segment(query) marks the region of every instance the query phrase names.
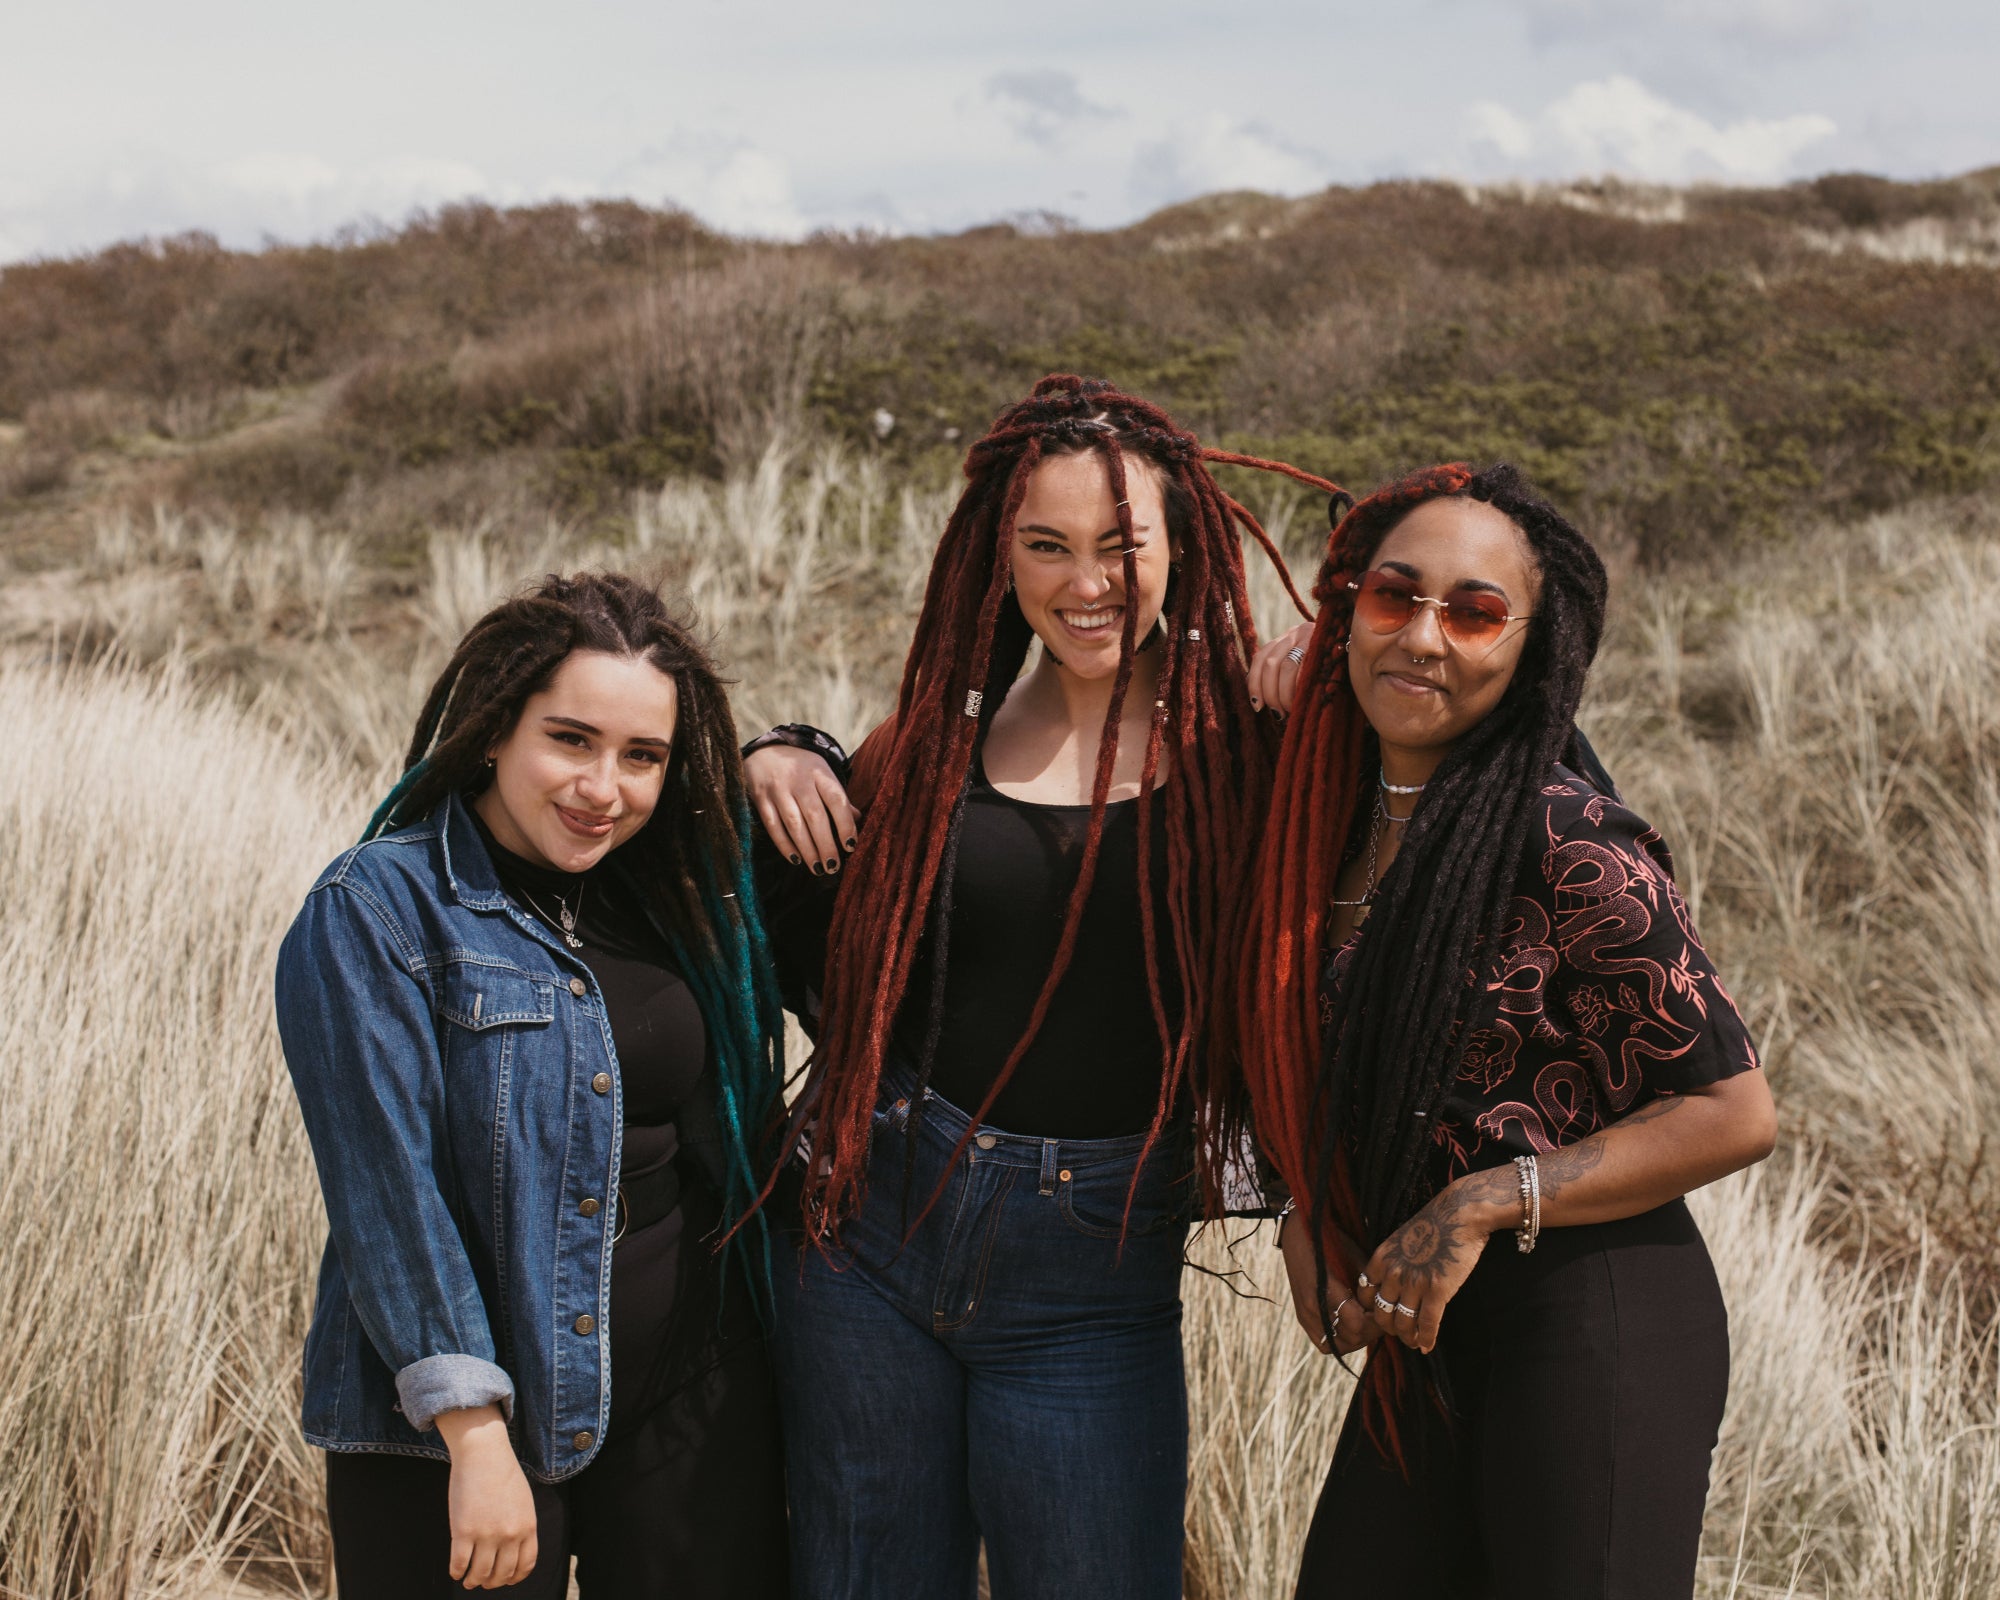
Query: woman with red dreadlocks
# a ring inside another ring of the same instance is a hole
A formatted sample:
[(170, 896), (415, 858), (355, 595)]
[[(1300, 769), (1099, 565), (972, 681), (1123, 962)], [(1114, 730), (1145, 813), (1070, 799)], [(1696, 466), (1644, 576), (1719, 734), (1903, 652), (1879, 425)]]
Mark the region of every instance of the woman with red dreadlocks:
[(1725, 1311), (1705, 1247), (1682, 1196), (1767, 1155), (1776, 1129), (1772, 1102), (1742, 1020), (1695, 935), (1660, 836), (1622, 804), (1573, 723), (1604, 622), (1606, 574), (1590, 544), (1511, 469), (1447, 466), (1402, 478), (1354, 507), (1336, 527), (1318, 587), (1320, 618), (1262, 653), (1252, 679), (1289, 713), (1240, 966), (1238, 1033), (1260, 1144), (1297, 1201), (1280, 1234), (1300, 1320), (1323, 1350), (1372, 1349), (1307, 1541), (1298, 1595), (1319, 1598), (1386, 1581), (1397, 1597), (1688, 1597), (1729, 1365)]
[[(983, 1538), (994, 1595), (1149, 1599), (1180, 1594), (1186, 1455), (1179, 1284), (1193, 1189), (1215, 1190), (1230, 1127), (1200, 1052), (1247, 829), (1267, 804), (1274, 738), (1247, 690), (1247, 656), (1254, 647), (1239, 539), (1263, 531), (1210, 477), (1202, 449), (1156, 408), (1099, 382), (1052, 376), (1001, 416), (966, 459), (967, 486), (940, 542), (894, 716), (858, 752), (853, 786), (868, 819), (856, 834), (844, 791), (813, 748), (752, 753), (751, 796), (818, 907), (774, 909), (782, 977), (816, 1029), (801, 1270), (780, 1272), (777, 1326), (798, 1596), (971, 1597)], [(839, 759), (822, 735), (791, 736)]]

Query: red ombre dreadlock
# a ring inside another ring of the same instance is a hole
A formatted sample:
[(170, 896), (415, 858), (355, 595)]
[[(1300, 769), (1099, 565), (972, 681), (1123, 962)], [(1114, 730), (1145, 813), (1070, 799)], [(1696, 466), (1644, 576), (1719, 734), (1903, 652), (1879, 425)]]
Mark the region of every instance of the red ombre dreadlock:
[[(1126, 592), (1137, 593), (1127, 473), (1135, 455), (1158, 470), (1178, 564), (1163, 606), (1160, 678), (1141, 777), (1141, 795), (1153, 794), (1163, 757), (1170, 952), (1158, 950), (1151, 877), (1153, 805), (1138, 808), (1138, 887), (1152, 1010), (1166, 1061), (1161, 1097), (1146, 1138), (1149, 1155), (1184, 1088), (1193, 1094), (1204, 1187), (1219, 1191), (1220, 1158), (1235, 1128), (1231, 1112), (1198, 1061), (1251, 833), (1268, 800), (1274, 735), (1250, 702), (1246, 669), (1256, 641), (1245, 583), (1240, 535), (1247, 530), (1274, 560), (1295, 605), (1306, 613), (1275, 546), (1252, 515), (1219, 488), (1203, 459), (1275, 470), (1332, 493), (1335, 486), (1282, 464), (1206, 451), (1160, 409), (1100, 381), (1052, 374), (1001, 415), (965, 459), (967, 484), (938, 545), (894, 714), (857, 753), (856, 786), (868, 812), (833, 911), (819, 1038), (807, 1094), (814, 1108), (816, 1156), (807, 1183), (806, 1227), (816, 1243), (829, 1246), (862, 1200), (867, 1142), (888, 1040), (905, 995), (920, 936), (930, 927), (940, 975), (945, 961), (958, 826), (974, 748), (1020, 672), (1033, 634), (1007, 584), (1016, 516), (1036, 466), (1048, 456), (1094, 449), (1105, 457), (1123, 536)], [(1125, 609), (1119, 662), (1096, 763), (1087, 839), (1054, 962), (1026, 1025), (971, 1121), (979, 1124), (1035, 1038), (1071, 958), (1097, 866), (1123, 706), (1135, 666), (1137, 607)], [(1171, 958), (1186, 1000), (1177, 1027), (1169, 1019), (1160, 972)]]
[[(1586, 538), (1503, 464), (1481, 471), (1453, 463), (1408, 474), (1355, 505), (1335, 528), (1313, 593), (1322, 608), (1304, 656), (1277, 763), (1272, 803), (1252, 874), (1232, 1005), (1235, 1047), (1218, 1058), (1240, 1064), (1259, 1143), (1310, 1221), (1322, 1303), (1330, 1260), (1352, 1285), (1370, 1250), (1428, 1201), (1433, 1129), (1485, 985), (1468, 977), (1499, 940), (1525, 851), (1536, 797), (1557, 760), (1577, 761), (1575, 715), (1604, 624), (1605, 570)], [(1509, 516), (1524, 537), (1539, 573), (1540, 593), (1517, 667), (1499, 704), (1455, 743), (1426, 784), (1337, 991), (1323, 991), (1333, 893), (1368, 786), (1369, 726), (1349, 683), (1350, 579), (1369, 565), (1386, 535), (1416, 506), (1448, 496), (1477, 500)], [(1362, 1397), (1369, 1433), (1390, 1458), (1403, 1461), (1397, 1414), (1414, 1355), (1387, 1339), (1370, 1354)]]

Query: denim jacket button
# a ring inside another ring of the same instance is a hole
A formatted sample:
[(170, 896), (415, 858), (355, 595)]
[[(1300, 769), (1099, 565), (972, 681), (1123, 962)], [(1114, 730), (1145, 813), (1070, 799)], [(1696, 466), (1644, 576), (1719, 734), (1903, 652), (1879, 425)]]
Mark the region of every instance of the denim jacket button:
[(595, 1319), (592, 1315), (585, 1313), (577, 1317), (573, 1325), (575, 1332), (579, 1335), (587, 1336), (593, 1333), (596, 1327)]
[(594, 1442), (594, 1434), (586, 1429), (575, 1434), (572, 1440), (573, 1447), (579, 1453), (589, 1450)]
[(593, 1077), (591, 1086), (596, 1093), (600, 1095), (608, 1094), (611, 1087), (611, 1079), (608, 1073), (600, 1072)]
[(581, 1215), (587, 1218), (594, 1217), (601, 1209), (600, 1202), (595, 1198), (585, 1198), (580, 1204), (578, 1209)]
[(570, 992), (575, 996), (580, 998), (586, 995), (588, 991), (588, 986), (582, 978), (573, 976), (569, 983)]

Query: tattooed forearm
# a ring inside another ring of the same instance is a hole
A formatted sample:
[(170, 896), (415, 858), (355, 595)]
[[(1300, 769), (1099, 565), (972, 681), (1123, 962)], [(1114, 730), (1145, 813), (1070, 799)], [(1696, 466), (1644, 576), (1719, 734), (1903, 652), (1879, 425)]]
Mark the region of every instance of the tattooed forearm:
[(1653, 1101), (1626, 1116), (1611, 1126), (1577, 1143), (1543, 1155), (1538, 1160), (1540, 1182), (1544, 1202), (1554, 1199), (1570, 1186), (1597, 1168), (1605, 1159), (1608, 1136), (1670, 1114), (1687, 1102), (1677, 1096), (1668, 1096)]

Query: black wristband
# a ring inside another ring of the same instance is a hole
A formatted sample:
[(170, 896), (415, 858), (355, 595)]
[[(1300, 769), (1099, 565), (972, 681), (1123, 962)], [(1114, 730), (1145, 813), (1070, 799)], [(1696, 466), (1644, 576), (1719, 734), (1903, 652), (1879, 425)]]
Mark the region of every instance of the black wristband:
[(745, 759), (758, 750), (778, 745), (810, 751), (826, 760), (844, 787), (850, 780), (851, 762), (847, 752), (833, 736), (813, 726), (804, 724), (788, 724), (777, 726), (754, 738), (743, 747), (741, 754)]

